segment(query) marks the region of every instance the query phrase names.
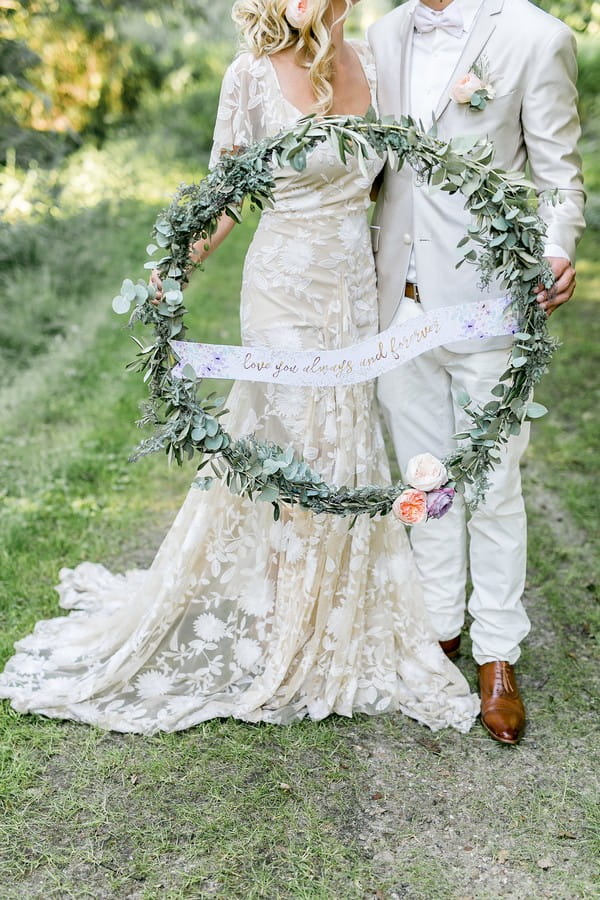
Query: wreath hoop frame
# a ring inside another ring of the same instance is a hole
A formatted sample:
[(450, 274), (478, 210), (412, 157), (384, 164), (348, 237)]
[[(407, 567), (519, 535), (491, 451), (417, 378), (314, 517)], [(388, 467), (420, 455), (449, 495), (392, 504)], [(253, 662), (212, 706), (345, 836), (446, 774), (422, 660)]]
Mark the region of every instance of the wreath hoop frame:
[[(247, 198), (254, 209), (273, 203), (273, 167), (289, 165), (299, 172), (305, 169), (307, 154), (319, 144), (329, 141), (344, 164), (353, 155), (366, 175), (364, 160), (377, 153), (397, 172), (406, 163), (414, 169), (421, 183), (463, 196), (473, 221), (458, 246), (464, 248), (460, 263), (476, 264), (484, 287), (496, 277), (513, 301), (519, 324), (506, 370), (492, 391), (493, 399), (480, 408), (466, 394), (458, 399), (471, 423), (469, 428), (455, 436), (460, 445), (443, 459), (451, 484), (463, 492), (469, 485), (469, 503), (474, 508), (485, 495), (489, 471), (500, 457), (500, 447), (519, 431), (524, 420), (543, 416), (547, 409), (531, 400), (533, 389), (545, 372), (558, 342), (547, 333), (547, 316), (537, 303), (532, 289), (539, 281), (550, 288), (554, 279), (543, 254), (546, 226), (537, 213), (535, 187), (520, 173), (507, 173), (492, 167), (494, 147), (485, 139), (439, 140), (434, 129), (426, 132), (410, 117), (378, 119), (371, 109), (365, 117), (347, 116), (307, 117), (274, 137), (228, 152), (199, 184), (181, 184), (167, 209), (160, 213), (154, 225), (145, 268), (158, 270), (163, 282), (163, 298), (157, 305), (154, 285), (126, 278), (112, 304), (116, 313), (126, 313), (134, 306), (128, 325), (139, 322), (153, 329), (153, 341), (146, 345), (133, 336), (139, 351), (127, 368), (142, 372), (150, 393), (138, 426), (154, 425), (155, 433), (140, 443), (131, 460), (162, 449), (179, 464), (198, 453), (200, 470), (210, 461), (215, 476), (225, 481), (233, 492), (273, 503), (275, 518), (279, 518), (280, 504), (297, 504), (314, 512), (347, 516), (387, 514), (407, 485), (400, 483), (349, 488), (330, 485), (290, 448), (256, 440), (252, 434), (233, 440), (218, 421), (225, 411), (223, 399), (199, 394), (200, 381), (189, 366), (178, 379), (171, 372), (177, 360), (168, 341), (185, 336), (183, 290), (195, 265), (188, 258), (192, 242), (210, 239), (223, 212), (239, 222), (242, 204)], [(213, 477), (197, 476), (195, 485), (209, 489)], [(551, 193), (543, 198), (553, 204), (557, 198)], [(160, 248), (164, 254), (157, 260), (151, 259)]]

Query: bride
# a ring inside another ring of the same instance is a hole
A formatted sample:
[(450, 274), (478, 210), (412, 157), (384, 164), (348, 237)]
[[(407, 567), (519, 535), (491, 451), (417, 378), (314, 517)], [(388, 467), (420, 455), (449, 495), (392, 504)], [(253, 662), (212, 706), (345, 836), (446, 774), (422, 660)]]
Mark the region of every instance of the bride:
[[(207, 493), (192, 488), (148, 571), (135, 570), (116, 576), (97, 563), (85, 562), (60, 572), (59, 601), (71, 614), (38, 623), (33, 633), (19, 642), (0, 679), (0, 692), (18, 711), (74, 720), (117, 731), (150, 734), (187, 728), (209, 718), (230, 716), (252, 722), (288, 723), (306, 716), (316, 720), (332, 714), (403, 712), (435, 730), (448, 725), (467, 732), (480, 707), (462, 675), (444, 655), (427, 618), (404, 527), (395, 520), (360, 516), (351, 530), (347, 518), (313, 514), (297, 506), (283, 508), (280, 520), (273, 522), (271, 505), (233, 495), (219, 483)], [(275, 172), (275, 206), (263, 213), (246, 259), (240, 300), (243, 343), (325, 350), (346, 346), (378, 331), (377, 296), (367, 217), (371, 184), (384, 164), (378, 159), (367, 160), (368, 178), (352, 157), (344, 165), (326, 143), (310, 153), (306, 169), (299, 173), (287, 166)], [(362, 115), (377, 102), (374, 65), (366, 44), (344, 41), (342, 24), (350, 4), (342, 0), (289, 0), (238, 0), (233, 12), (249, 50), (238, 56), (225, 74), (218, 112), (212, 163), (221, 152), (280, 132), (309, 112)], [(347, 487), (390, 480), (382, 437), (374, 406), (373, 383), (321, 389), (238, 383), (230, 391), (227, 429), (234, 434), (255, 433), (258, 438), (292, 446), (327, 480)], [(197, 259), (212, 253), (234, 225), (224, 216), (209, 248), (195, 245)]]

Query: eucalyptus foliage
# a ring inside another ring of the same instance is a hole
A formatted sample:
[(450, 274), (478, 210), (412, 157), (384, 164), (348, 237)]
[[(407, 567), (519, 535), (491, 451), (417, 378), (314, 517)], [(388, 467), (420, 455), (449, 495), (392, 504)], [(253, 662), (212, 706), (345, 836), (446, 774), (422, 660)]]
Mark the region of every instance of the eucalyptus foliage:
[[(209, 240), (224, 212), (238, 221), (244, 199), (260, 209), (273, 202), (273, 167), (288, 165), (302, 172), (309, 152), (322, 142), (330, 142), (343, 162), (355, 155), (361, 168), (372, 154), (385, 155), (393, 169), (409, 164), (423, 183), (463, 197), (473, 219), (459, 245), (464, 248), (461, 263), (478, 265), (482, 287), (497, 279), (512, 299), (520, 322), (506, 370), (492, 391), (493, 399), (480, 408), (465, 394), (460, 400), (471, 426), (456, 437), (460, 443), (444, 462), (458, 491), (469, 485), (470, 502), (475, 506), (485, 494), (490, 469), (499, 459), (502, 445), (520, 430), (523, 420), (545, 414), (545, 408), (531, 399), (533, 388), (546, 371), (556, 343), (547, 333), (547, 319), (532, 290), (540, 281), (549, 287), (553, 277), (543, 257), (545, 225), (535, 211), (535, 190), (521, 173), (507, 173), (492, 168), (493, 146), (485, 139), (442, 141), (433, 132), (424, 133), (410, 117), (377, 119), (371, 111), (364, 117), (307, 117), (290, 130), (226, 154), (203, 181), (196, 185), (181, 184), (168, 209), (159, 214), (147, 252), (152, 258), (160, 249), (162, 257), (146, 262), (146, 268), (157, 268), (163, 280), (163, 298), (157, 304), (153, 285), (125, 280), (112, 308), (123, 314), (134, 306), (129, 323), (140, 322), (153, 328), (153, 341), (146, 346), (136, 339), (140, 350), (130, 367), (143, 373), (151, 395), (139, 425), (154, 424), (155, 434), (141, 443), (133, 459), (163, 448), (178, 463), (199, 453), (201, 469), (209, 460), (216, 475), (226, 481), (232, 491), (274, 503), (276, 518), (281, 503), (298, 504), (317, 513), (325, 512), (341, 515), (386, 514), (406, 485), (369, 486), (353, 489), (329, 485), (291, 450), (247, 436), (234, 442), (219, 421), (224, 412), (222, 398), (199, 396), (199, 380), (189, 365), (178, 379), (171, 374), (176, 359), (168, 341), (185, 336), (183, 290), (194, 267), (189, 255), (191, 243)], [(212, 477), (201, 477), (196, 484), (209, 488)]]

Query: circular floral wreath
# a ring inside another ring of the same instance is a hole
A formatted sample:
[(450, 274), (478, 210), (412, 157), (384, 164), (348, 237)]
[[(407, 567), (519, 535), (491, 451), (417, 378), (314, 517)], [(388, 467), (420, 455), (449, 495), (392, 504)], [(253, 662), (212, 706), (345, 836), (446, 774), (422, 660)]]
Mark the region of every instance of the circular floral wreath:
[[(135, 305), (128, 325), (140, 322), (153, 328), (153, 341), (147, 345), (133, 337), (140, 350), (128, 368), (143, 372), (150, 396), (138, 425), (155, 425), (155, 434), (140, 444), (131, 460), (161, 449), (179, 463), (199, 453), (200, 469), (210, 461), (215, 475), (226, 482), (232, 491), (272, 503), (278, 519), (281, 503), (298, 504), (315, 512), (346, 516), (386, 514), (392, 510), (406, 525), (441, 516), (451, 504), (455, 490), (462, 491), (469, 485), (469, 502), (473, 507), (484, 497), (490, 469), (499, 460), (501, 445), (520, 430), (523, 419), (541, 417), (547, 409), (531, 400), (533, 388), (545, 372), (557, 342), (547, 334), (547, 316), (537, 303), (532, 289), (540, 281), (550, 288), (553, 277), (543, 257), (545, 226), (535, 211), (535, 188), (518, 173), (507, 173), (492, 168), (493, 146), (485, 139), (473, 138), (445, 141), (421, 130), (411, 118), (378, 120), (372, 110), (364, 117), (308, 117), (281, 134), (224, 154), (206, 178), (196, 185), (181, 185), (168, 208), (158, 216), (147, 252), (151, 258), (160, 248), (164, 255), (145, 264), (145, 268), (157, 268), (163, 280), (163, 297), (157, 303), (154, 285), (126, 278), (112, 304), (116, 313), (127, 313)], [(171, 373), (177, 360), (169, 342), (185, 336), (183, 290), (194, 267), (189, 255), (192, 243), (212, 237), (222, 212), (238, 221), (244, 199), (261, 209), (273, 201), (273, 166), (291, 165), (297, 172), (305, 169), (307, 153), (325, 140), (333, 145), (343, 163), (352, 155), (366, 174), (364, 159), (383, 154), (397, 171), (407, 162), (422, 181), (452, 194), (460, 192), (473, 219), (459, 245), (464, 248), (460, 263), (476, 263), (483, 288), (496, 277), (512, 299), (519, 323), (510, 358), (489, 402), (477, 407), (466, 394), (459, 398), (471, 425), (456, 437), (458, 447), (441, 462), (425, 452), (412, 460), (405, 475), (409, 483), (353, 488), (328, 484), (289, 448), (257, 440), (252, 434), (233, 440), (218, 421), (225, 411), (223, 398), (199, 396), (199, 380), (189, 365), (178, 378)], [(194, 483), (206, 490), (213, 478), (198, 476)]]

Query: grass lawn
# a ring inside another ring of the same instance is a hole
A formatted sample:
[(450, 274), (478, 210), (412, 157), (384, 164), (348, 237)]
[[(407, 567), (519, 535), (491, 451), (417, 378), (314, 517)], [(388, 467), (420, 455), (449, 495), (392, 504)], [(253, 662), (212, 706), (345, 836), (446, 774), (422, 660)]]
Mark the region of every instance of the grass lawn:
[[(0, 857), (3, 898), (380, 898), (587, 898), (600, 895), (600, 878), (598, 610), (599, 560), (597, 549), (598, 347), (600, 343), (598, 233), (590, 233), (581, 245), (578, 298), (554, 316), (551, 325), (564, 343), (537, 396), (552, 412), (537, 423), (524, 471), (530, 516), (530, 570), (526, 596), (534, 626), (519, 669), (531, 720), (524, 742), (514, 749), (492, 742), (478, 725), (466, 736), (444, 732), (435, 736), (403, 716), (328, 720), (279, 728), (215, 720), (184, 733), (146, 738), (14, 714), (5, 703), (0, 714)], [(158, 200), (187, 172), (175, 173), (169, 184), (148, 164), (136, 188), (110, 185), (101, 203), (20, 236), (31, 249), (30, 262), (7, 271), (8, 305), (0, 354), (5, 375), (0, 390), (1, 439), (0, 604), (3, 614), (2, 659), (39, 618), (56, 614), (55, 581), (59, 568), (88, 558), (118, 567), (148, 562), (182, 499), (194, 469), (170, 469), (158, 456), (130, 466), (125, 459), (139, 437), (133, 425), (143, 393), (140, 378), (123, 370), (135, 350), (109, 304), (123, 276), (136, 274)], [(252, 232), (249, 224), (237, 229), (189, 293), (191, 334), (208, 340), (237, 341), (237, 298), (243, 253)], [(459, 663), (474, 685), (475, 669), (467, 654)]]

